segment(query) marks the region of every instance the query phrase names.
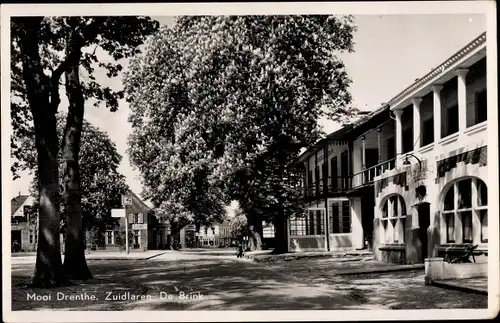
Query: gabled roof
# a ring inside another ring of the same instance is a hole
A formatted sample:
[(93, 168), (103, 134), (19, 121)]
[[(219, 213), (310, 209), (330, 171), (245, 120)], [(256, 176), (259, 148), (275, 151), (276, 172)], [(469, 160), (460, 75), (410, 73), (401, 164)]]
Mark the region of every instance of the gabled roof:
[(13, 216), (19, 208), (23, 206), (23, 205), (29, 197), (29, 195), (20, 195), (12, 199), (11, 200), (11, 216)]
[(132, 202), (133, 204), (136, 203), (140, 208), (145, 209), (149, 212), (149, 211), (153, 211), (152, 210), (147, 204), (142, 201), (142, 199), (137, 196), (134, 192), (129, 189), (127, 192), (128, 195), (132, 198)]

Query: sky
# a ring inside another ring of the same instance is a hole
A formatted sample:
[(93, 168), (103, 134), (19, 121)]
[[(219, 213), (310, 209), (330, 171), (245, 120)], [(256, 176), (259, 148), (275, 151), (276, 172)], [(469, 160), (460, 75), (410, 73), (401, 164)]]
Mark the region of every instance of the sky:
[[(485, 16), (480, 15), (402, 15), (380, 16), (371, 15), (355, 16), (358, 29), (354, 36), (354, 52), (341, 55), (352, 81), (350, 89), (354, 106), (361, 110), (372, 110), (377, 108), (384, 102), (388, 102), (391, 98), (452, 55), (474, 38), (486, 30)], [(127, 103), (122, 100), (117, 112), (111, 112), (105, 107), (96, 108), (89, 104), (86, 108), (85, 118), (94, 125), (107, 132), (116, 145), (118, 151), (123, 157), (119, 170), (124, 175), (131, 190), (140, 195), (142, 189), (139, 174), (130, 164), (127, 153), (127, 138), (132, 130), (127, 120), (129, 112)], [(13, 182), (11, 197), (28, 193), (31, 176), (26, 172), (21, 174), (21, 178)], [(337, 130), (340, 125), (328, 120), (320, 120), (319, 123), (327, 133)], [(117, 88), (121, 87), (121, 78), (107, 79), (101, 72), (97, 80), (102, 80), (111, 86)], [(164, 24), (172, 25), (173, 17), (152, 17)], [(65, 110), (67, 106), (67, 99), (61, 90), (61, 109)]]

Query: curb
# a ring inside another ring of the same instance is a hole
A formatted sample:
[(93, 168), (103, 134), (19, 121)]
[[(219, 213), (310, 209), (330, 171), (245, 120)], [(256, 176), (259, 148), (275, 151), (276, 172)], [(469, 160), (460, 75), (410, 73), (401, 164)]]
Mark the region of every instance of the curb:
[(432, 280), (431, 285), (442, 288), (460, 291), (462, 292), (478, 294), (483, 295), (488, 295), (488, 291), (480, 288), (470, 287), (465, 286), (452, 283), (444, 281), (433, 281)]
[(302, 254), (295, 255), (291, 254), (287, 255), (269, 255), (261, 256), (257, 255), (255, 256), (249, 255), (243, 256), (246, 258), (258, 263), (265, 262), (289, 261), (304, 259), (308, 259), (308, 258), (312, 259), (325, 258), (323, 259), (330, 258), (334, 259), (354, 257), (372, 256), (372, 253), (363, 253), (349, 252), (351, 253), (339, 254), (308, 254), (310, 255), (305, 254), (301, 255)]
[(153, 255), (144, 259), (149, 260), (156, 257), (163, 255), (167, 253), (167, 251), (163, 252), (162, 252), (155, 255)]
[(343, 276), (352, 275), (368, 274), (381, 273), (392, 272), (403, 271), (407, 271), (423, 269), (425, 268), (425, 264), (418, 264), (414, 265), (405, 265), (386, 268), (364, 269), (347, 271), (343, 272), (337, 272), (335, 275)]

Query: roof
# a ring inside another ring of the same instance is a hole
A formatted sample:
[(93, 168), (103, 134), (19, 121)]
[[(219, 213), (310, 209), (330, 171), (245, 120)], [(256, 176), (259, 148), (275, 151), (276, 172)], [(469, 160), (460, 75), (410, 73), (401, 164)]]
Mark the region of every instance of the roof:
[(11, 216), (13, 216), (20, 207), (25, 203), (29, 196), (30, 195), (20, 195), (12, 199), (11, 200)]
[(374, 127), (386, 121), (388, 117), (384, 114), (389, 114), (389, 106), (385, 104), (380, 107), (372, 111), (362, 111), (357, 115), (361, 117), (348, 124), (343, 125), (341, 128), (329, 134), (324, 138), (319, 140), (313, 145), (307, 148), (298, 158), (299, 161), (306, 156), (312, 153), (329, 141), (346, 141), (353, 138), (366, 131), (367, 128)]
[(417, 89), (426, 84), (434, 79), (462, 58), (466, 56), (482, 46), (486, 41), (486, 32), (484, 32), (477, 37), (442, 63), (421, 78), (415, 80), (415, 82), (396, 95), (387, 103), (383, 103), (382, 106), (366, 114), (362, 114), (361, 118), (349, 124), (345, 125), (340, 129), (331, 133), (311, 146), (299, 156), (298, 161), (302, 160), (304, 157), (317, 150), (317, 148), (323, 146), (326, 141), (333, 140), (347, 140), (355, 138), (389, 120), (390, 114), (390, 107)]
[(486, 32), (484, 32), (474, 39), (442, 63), (433, 69), (422, 77), (415, 80), (415, 82), (393, 97), (389, 102), (391, 106), (398, 102), (405, 97), (410, 94), (415, 90), (427, 84), (433, 80), (455, 64), (457, 62), (464, 57), (465, 57), (486, 43)]
[(143, 202), (141, 198), (140, 198), (133, 192), (129, 189), (128, 191), (128, 195), (134, 200), (138, 202), (142, 208), (147, 209), (149, 211), (153, 210), (148, 206), (148, 205)]

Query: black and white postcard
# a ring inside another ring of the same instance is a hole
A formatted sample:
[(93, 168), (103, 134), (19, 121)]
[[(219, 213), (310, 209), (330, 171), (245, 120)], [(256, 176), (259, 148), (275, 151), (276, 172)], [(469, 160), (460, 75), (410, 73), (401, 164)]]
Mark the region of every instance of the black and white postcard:
[(190, 321), (240, 321), (464, 319), (496, 318), (499, 308), (498, 126), (496, 5), (494, 1), (388, 2), (89, 4), (13, 4), (1, 6), (3, 319), (7, 322)]

